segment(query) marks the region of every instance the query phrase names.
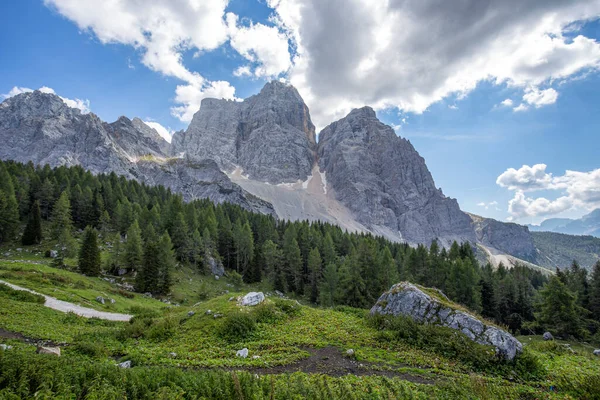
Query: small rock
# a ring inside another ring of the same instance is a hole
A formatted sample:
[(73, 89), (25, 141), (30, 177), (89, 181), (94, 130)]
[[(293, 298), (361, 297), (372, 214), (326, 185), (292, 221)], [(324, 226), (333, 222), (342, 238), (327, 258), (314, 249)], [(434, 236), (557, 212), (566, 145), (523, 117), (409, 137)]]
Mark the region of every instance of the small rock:
[(0, 349), (2, 349), (4, 351), (11, 350), (12, 348), (12, 346), (4, 344), (0, 344)]
[(235, 297), (230, 297), (228, 301), (232, 301), (235, 300)]
[(126, 361), (118, 364), (118, 368), (119, 367), (124, 369), (131, 368), (132, 362), (129, 360)]
[(112, 298), (109, 299), (111, 304), (115, 304), (117, 302)]
[(261, 303), (265, 300), (265, 295), (261, 292), (250, 292), (243, 297), (241, 301), (241, 305), (244, 306), (253, 306), (257, 305)]
[(37, 346), (36, 354), (49, 354), (59, 356), (61, 356), (61, 349), (58, 347), (51, 347)]
[(215, 275), (215, 280), (219, 280), (221, 278), (217, 275)]
[(237, 351), (236, 354), (237, 357), (247, 358), (248, 354), (248, 350), (247, 348), (243, 348), (243, 349)]
[(600, 356), (600, 349), (595, 349), (593, 352), (594, 355), (596, 356)]
[(51, 250), (50, 253), (50, 257), (53, 258), (57, 258), (58, 256), (58, 252), (55, 250)]
[(346, 351), (346, 355), (350, 357), (354, 356), (355, 352), (353, 349), (349, 349)]
[(152, 294), (153, 293), (147, 292), (143, 294), (145, 295), (144, 296), (151, 298), (153, 297)]
[(210, 309), (206, 311), (205, 314), (207, 315), (211, 315), (212, 313), (212, 312)]
[(212, 316), (216, 319), (216, 318), (220, 318), (224, 316), (222, 315), (224, 314), (216, 313)]
[(123, 268), (119, 268), (117, 272), (117, 275), (120, 276), (125, 275), (127, 273), (127, 269)]
[(260, 356), (259, 355), (255, 355), (251, 358), (254, 359), (260, 359)]
[(96, 296), (96, 301), (104, 305), (105, 304), (105, 300), (102, 296), (98, 296), (97, 298)]
[(188, 317), (191, 317), (195, 315), (195, 312), (193, 311), (189, 311), (187, 314)]
[(22, 252), (23, 249), (21, 248), (17, 248), (16, 251), (21, 252)]
[(177, 357), (177, 353), (173, 352), (169, 353), (169, 355), (171, 358), (175, 358)]
[(543, 335), (543, 340), (546, 341), (554, 340), (554, 339), (553, 335), (549, 332), (545, 332)]

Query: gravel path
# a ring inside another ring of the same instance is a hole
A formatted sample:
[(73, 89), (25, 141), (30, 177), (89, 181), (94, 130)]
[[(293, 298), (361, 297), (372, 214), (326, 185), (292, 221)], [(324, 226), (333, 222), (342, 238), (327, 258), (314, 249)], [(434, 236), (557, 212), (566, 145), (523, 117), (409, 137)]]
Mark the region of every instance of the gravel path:
[(96, 317), (103, 320), (118, 321), (129, 321), (132, 317), (132, 315), (98, 311), (93, 309), (80, 306), (45, 295), (7, 282), (0, 280), (0, 284), (4, 284), (15, 290), (21, 290), (26, 291), (43, 296), (45, 299), (44, 305), (52, 309), (67, 313), (68, 312), (72, 312), (80, 316), (88, 318)]

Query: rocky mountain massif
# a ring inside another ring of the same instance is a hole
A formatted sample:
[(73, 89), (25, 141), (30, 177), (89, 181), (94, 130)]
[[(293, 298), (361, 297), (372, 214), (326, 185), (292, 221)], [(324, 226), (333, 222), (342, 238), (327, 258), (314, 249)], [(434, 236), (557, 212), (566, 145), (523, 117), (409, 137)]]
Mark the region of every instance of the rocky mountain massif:
[(0, 104), (0, 158), (53, 166), (80, 165), (94, 173), (116, 173), (152, 185), (162, 185), (182, 194), (186, 200), (207, 197), (216, 202), (231, 202), (250, 210), (290, 219), (321, 220), (337, 224), (351, 231), (369, 231), (397, 241), (428, 244), (435, 238), (447, 247), (453, 241), (477, 243), (490, 258), (509, 256), (535, 263), (540, 256), (528, 228), (469, 215), (461, 211), (456, 200), (446, 197), (435, 184), (425, 162), (409, 141), (397, 136), (392, 128), (380, 122), (370, 107), (353, 110), (348, 116), (327, 126), (319, 135), (318, 144), (308, 108), (294, 87), (275, 81), (265, 85), (260, 93), (240, 102), (205, 98), (186, 131), (177, 132), (170, 144), (141, 120), (122, 117), (112, 123), (103, 122), (94, 114), (84, 114), (65, 105), (58, 96), (37, 91), (11, 97)]

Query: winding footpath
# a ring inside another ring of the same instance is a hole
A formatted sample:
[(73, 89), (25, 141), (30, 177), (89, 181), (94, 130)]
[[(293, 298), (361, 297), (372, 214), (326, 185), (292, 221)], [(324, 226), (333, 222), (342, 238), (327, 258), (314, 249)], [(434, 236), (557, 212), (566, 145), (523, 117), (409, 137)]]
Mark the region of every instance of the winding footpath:
[(75, 304), (57, 299), (10, 283), (0, 280), (0, 284), (6, 285), (15, 290), (20, 290), (43, 296), (45, 300), (44, 306), (59, 311), (67, 313), (68, 312), (72, 312), (80, 316), (87, 318), (98, 318), (103, 320), (116, 321), (129, 321), (133, 316), (128, 314), (113, 313), (100, 311), (85, 307), (80, 306)]

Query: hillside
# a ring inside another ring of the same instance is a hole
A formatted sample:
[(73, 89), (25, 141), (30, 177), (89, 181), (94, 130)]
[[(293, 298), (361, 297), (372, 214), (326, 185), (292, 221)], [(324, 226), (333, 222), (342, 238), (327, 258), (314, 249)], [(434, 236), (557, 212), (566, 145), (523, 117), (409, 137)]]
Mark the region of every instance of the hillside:
[(565, 268), (575, 260), (583, 267), (591, 269), (594, 264), (600, 260), (600, 239), (592, 236), (580, 236), (570, 235), (552, 232), (531, 232), (538, 254), (536, 258), (536, 264), (550, 269), (558, 267)]

